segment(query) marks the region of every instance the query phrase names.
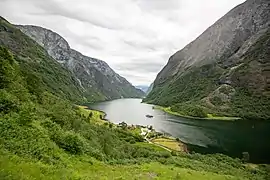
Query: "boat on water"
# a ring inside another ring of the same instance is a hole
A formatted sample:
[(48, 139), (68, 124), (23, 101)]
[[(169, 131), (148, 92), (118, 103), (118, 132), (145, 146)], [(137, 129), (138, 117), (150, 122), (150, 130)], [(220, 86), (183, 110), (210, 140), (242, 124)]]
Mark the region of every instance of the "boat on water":
[(151, 115), (146, 115), (147, 118), (153, 118), (153, 116)]

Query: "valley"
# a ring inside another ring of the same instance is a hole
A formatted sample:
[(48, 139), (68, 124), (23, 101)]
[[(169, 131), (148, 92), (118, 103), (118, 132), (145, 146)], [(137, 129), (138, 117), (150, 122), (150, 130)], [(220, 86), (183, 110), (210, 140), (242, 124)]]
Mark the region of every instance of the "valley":
[[(270, 137), (270, 95), (269, 91), (270, 69), (270, 2), (266, 0), (247, 0), (234, 8), (203, 32), (200, 36), (170, 57), (168, 62), (157, 75), (153, 83), (146, 85), (153, 75), (152, 70), (157, 71), (162, 63), (157, 66), (144, 56), (158, 50), (160, 57), (164, 58), (166, 54), (160, 49), (173, 49), (170, 43), (160, 46), (151, 47), (147, 40), (139, 42), (124, 38), (124, 30), (133, 31), (131, 22), (127, 27), (114, 27), (113, 21), (108, 28), (95, 21), (94, 26), (98, 31), (92, 32), (97, 34), (109, 31), (115, 35), (105, 35), (106, 40), (91, 49), (88, 56), (72, 48), (64, 37), (49, 29), (33, 25), (15, 25), (0, 15), (0, 180), (69, 179), (75, 180), (102, 179), (120, 179), (209, 180), (270, 180), (270, 146), (268, 142)], [(86, 36), (88, 29), (83, 29), (84, 25), (93, 23), (86, 18), (75, 23), (76, 37), (90, 38), (85, 45), (91, 42), (102, 42), (98, 37)], [(91, 50), (102, 51), (103, 45), (111, 56), (103, 56), (120, 60), (111, 67), (106, 61), (91, 57)], [(124, 58), (119, 54), (127, 54), (128, 48), (117, 51), (117, 46), (109, 46), (111, 41), (118, 41), (133, 48), (133, 57), (128, 56)], [(53, 12), (48, 13), (37, 11), (36, 17), (46, 14), (46, 16), (62, 17), (63, 15)], [(166, 37), (166, 42), (174, 39), (169, 36), (158, 36), (157, 42)], [(135, 58), (138, 53), (145, 62), (140, 62)], [(67, 26), (65, 36), (71, 32), (71, 26)], [(72, 11), (62, 11), (67, 15), (76, 14)], [(106, 12), (106, 19), (115, 18)], [(44, 23), (55, 21), (47, 17)], [(147, 49), (147, 53), (140, 54), (142, 48)], [(134, 39), (141, 37), (134, 33)], [(171, 22), (174, 18), (165, 19)], [(153, 56), (153, 61), (159, 61)]]

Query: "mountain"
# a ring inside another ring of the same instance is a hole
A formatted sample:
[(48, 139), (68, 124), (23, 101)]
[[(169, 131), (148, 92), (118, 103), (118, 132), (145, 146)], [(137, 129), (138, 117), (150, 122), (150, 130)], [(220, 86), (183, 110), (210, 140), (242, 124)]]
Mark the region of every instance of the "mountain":
[(269, 28), (270, 24), (270, 0), (248, 0), (234, 8), (205, 31), (196, 39), (181, 50), (172, 55), (167, 64), (157, 76), (152, 92), (148, 95), (145, 101), (163, 106), (169, 106), (172, 110), (184, 115), (198, 116), (203, 117), (208, 113), (216, 115), (236, 116), (240, 117), (269, 119), (270, 115), (270, 88), (269, 84), (270, 76), (270, 32)]
[(137, 85), (139, 86), (135, 86), (136, 88), (141, 90), (146, 93), (149, 87), (150, 86), (141, 85)]
[(67, 41), (62, 37), (58, 34), (50, 30), (41, 27), (26, 25), (25, 26), (19, 25), (15, 26), (20, 29), (24, 33), (32, 39), (34, 40), (41, 46), (47, 50), (48, 54), (64, 67), (73, 73), (76, 79), (79, 84), (80, 89), (83, 91), (84, 95), (90, 99), (94, 96), (93, 91), (99, 95), (103, 100), (107, 100), (120, 98), (135, 97), (141, 97), (145, 95), (141, 90), (137, 89), (133, 86), (124, 78), (119, 75), (112, 70), (106, 62), (94, 58), (88, 57), (73, 49), (71, 49)]
[[(26, 86), (31, 93), (37, 94), (44, 90), (64, 99), (70, 100), (74, 102), (80, 102), (85, 101), (83, 92), (75, 76), (68, 70), (63, 67), (52, 58), (48, 54), (45, 49), (40, 46), (34, 41), (24, 34), (3, 18), (1, 16), (0, 21), (0, 46), (7, 48), (13, 55), (16, 61), (22, 70), (23, 75), (25, 80), (30, 84)], [(92, 92), (93, 97), (92, 99), (100, 100), (100, 98), (96, 92)]]
[(137, 86), (135, 87), (139, 89), (141, 89), (144, 93), (145, 91), (146, 96), (147, 95), (151, 92), (153, 87), (153, 83), (151, 83), (150, 86), (141, 85)]

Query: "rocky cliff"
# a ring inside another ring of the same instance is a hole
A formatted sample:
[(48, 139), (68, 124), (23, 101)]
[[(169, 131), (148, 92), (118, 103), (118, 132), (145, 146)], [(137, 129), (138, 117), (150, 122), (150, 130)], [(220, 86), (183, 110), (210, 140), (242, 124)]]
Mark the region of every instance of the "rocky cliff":
[(34, 40), (40, 45), (45, 48), (50, 56), (52, 57), (75, 75), (76, 79), (80, 85), (86, 96), (91, 96), (93, 91), (98, 92), (101, 97), (102, 95), (103, 100), (107, 100), (119, 98), (136, 97), (141, 97), (145, 94), (141, 90), (137, 89), (128, 82), (127, 80), (116, 73), (110, 68), (106, 62), (94, 58), (88, 57), (73, 49), (71, 49), (67, 41), (62, 37), (58, 34), (50, 30), (40, 27), (27, 25), (25, 26), (19, 25), (15, 27), (17, 27), (24, 33)]
[(188, 115), (201, 114), (197, 116), (204, 116), (208, 113), (213, 113), (219, 115), (229, 115), (247, 117), (269, 118), (270, 114), (269, 109), (270, 105), (269, 93), (270, 71), (269, 41), (270, 35), (269, 31), (270, 21), (270, 0), (248, 0), (233, 9), (205, 31), (196, 39), (181, 50), (172, 55), (167, 64), (158, 75), (155, 81), (153, 90), (146, 99), (146, 101), (165, 106), (171, 106), (173, 110)]

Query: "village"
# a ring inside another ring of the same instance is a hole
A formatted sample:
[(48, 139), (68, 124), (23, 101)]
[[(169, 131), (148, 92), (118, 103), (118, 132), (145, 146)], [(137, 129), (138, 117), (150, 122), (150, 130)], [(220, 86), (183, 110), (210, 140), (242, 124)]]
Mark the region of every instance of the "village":
[(139, 125), (128, 125), (127, 123), (123, 122), (119, 123), (116, 127), (121, 128), (130, 131), (134, 133), (139, 134), (144, 138), (145, 142), (159, 147), (170, 152), (188, 152), (187, 148), (185, 144), (178, 139), (180, 138), (175, 138), (165, 133), (158, 132), (150, 125), (145, 126)]

